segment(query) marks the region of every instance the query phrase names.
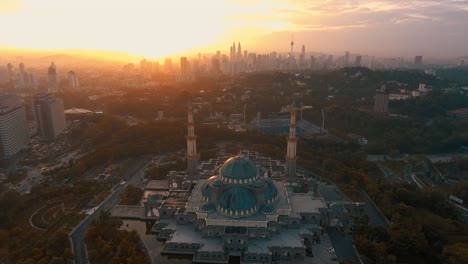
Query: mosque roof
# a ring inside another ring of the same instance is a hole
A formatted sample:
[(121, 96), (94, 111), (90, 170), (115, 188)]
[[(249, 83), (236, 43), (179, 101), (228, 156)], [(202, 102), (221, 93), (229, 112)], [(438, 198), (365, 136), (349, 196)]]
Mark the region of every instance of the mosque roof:
[(278, 190), (276, 186), (271, 180), (272, 179), (266, 178), (261, 179), (267, 184), (267, 188), (265, 190), (264, 197), (267, 201), (271, 200), (277, 196), (278, 196)]
[(224, 191), (218, 201), (219, 204), (222, 208), (230, 210), (237, 211), (247, 210), (256, 207), (257, 201), (254, 194), (249, 190), (245, 188), (241, 187), (233, 187)]
[(221, 176), (225, 178), (236, 179), (249, 179), (257, 177), (257, 169), (255, 165), (248, 159), (241, 156), (237, 156), (229, 159), (224, 163), (220, 170)]

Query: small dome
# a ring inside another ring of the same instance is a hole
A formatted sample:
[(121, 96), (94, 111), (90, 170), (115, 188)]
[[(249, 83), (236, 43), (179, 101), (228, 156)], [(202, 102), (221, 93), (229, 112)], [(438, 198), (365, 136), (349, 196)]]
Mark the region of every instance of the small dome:
[(204, 204), (201, 209), (203, 209), (201, 210), (208, 213), (209, 212), (213, 212), (215, 209), (214, 205), (210, 203), (206, 203), (208, 204)]
[(211, 177), (205, 181), (201, 189), (202, 195), (207, 198), (209, 198), (211, 195), (211, 190), (210, 185), (217, 180), (218, 177), (217, 176), (213, 176)]
[(257, 180), (249, 184), (252, 186), (256, 188), (262, 188), (265, 184), (265, 182), (261, 180)]
[(262, 213), (267, 214), (272, 214), (276, 211), (275, 210), (274, 206), (270, 205), (263, 205), (260, 210)]
[(218, 179), (217, 179), (211, 184), (216, 187), (220, 187), (223, 183), (222, 180)]
[(245, 188), (241, 187), (235, 187), (225, 190), (218, 201), (219, 205), (224, 209), (235, 211), (239, 211), (248, 210), (256, 207), (257, 203), (255, 196), (251, 191)]
[(264, 196), (265, 200), (269, 201), (275, 198), (278, 194), (278, 190), (276, 186), (271, 180), (267, 178), (263, 178), (262, 180), (266, 183), (267, 187), (265, 190)]
[(240, 156), (236, 156), (231, 158), (226, 161), (220, 169), (220, 176), (224, 178), (238, 180), (254, 179), (257, 175), (257, 169), (255, 165), (249, 160), (245, 158)]

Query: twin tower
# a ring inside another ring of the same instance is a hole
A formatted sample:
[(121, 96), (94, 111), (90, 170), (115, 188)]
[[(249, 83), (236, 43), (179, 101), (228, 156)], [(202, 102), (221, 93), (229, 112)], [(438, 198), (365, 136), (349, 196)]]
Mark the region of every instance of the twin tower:
[[(300, 106), (294, 101), (289, 107), (290, 117), (289, 130), (289, 134), (287, 138), (287, 146), (286, 163), (285, 178), (287, 182), (293, 183), (297, 183), (296, 164), (297, 158), (296, 154), (297, 146), (296, 123), (296, 116), (299, 109), (300, 111)], [(187, 175), (186, 180), (190, 182), (195, 182), (198, 180), (197, 161), (199, 157), (197, 153), (196, 141), (197, 137), (195, 134), (194, 126), (193, 111), (193, 104), (189, 101), (187, 105), (188, 123), (188, 132), (186, 137), (187, 143)]]

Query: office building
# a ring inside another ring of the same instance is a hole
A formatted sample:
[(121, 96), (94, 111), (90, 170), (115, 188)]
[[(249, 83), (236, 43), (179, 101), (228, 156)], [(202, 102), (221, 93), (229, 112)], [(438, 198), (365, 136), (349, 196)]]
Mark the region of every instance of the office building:
[(65, 130), (66, 126), (63, 103), (61, 99), (55, 97), (50, 93), (41, 93), (34, 96), (33, 101), (33, 108), (40, 138), (43, 140), (51, 141), (57, 138), (57, 136)]
[(349, 64), (350, 52), (348, 51), (345, 52), (344, 61), (344, 65), (345, 67), (349, 66)]
[(8, 159), (12, 157), (25, 147), (29, 141), (29, 130), (26, 115), (26, 111), (18, 96), (14, 95), (2, 95), (0, 98), (0, 159)]
[(171, 58), (166, 58), (164, 61), (164, 66), (163, 64), (164, 70), (164, 72), (167, 73), (172, 73), (173, 71), (172, 62)]
[(383, 84), (380, 89), (377, 90), (375, 96), (374, 108), (374, 112), (379, 115), (386, 115), (388, 114), (389, 94), (384, 84)]
[(361, 67), (362, 57), (361, 55), (357, 55), (355, 59), (355, 66), (357, 67)]
[(414, 65), (417, 67), (421, 67), (423, 64), (423, 56), (418, 55), (420, 56), (415, 56), (414, 61)]
[(182, 57), (181, 56), (180, 63), (181, 74), (185, 74), (189, 73), (190, 69), (189, 68), (189, 63), (187, 57)]
[(52, 93), (54, 93), (58, 92), (58, 82), (57, 75), (56, 66), (54, 62), (52, 62), (48, 69), (48, 91)]
[(77, 88), (79, 87), (79, 83), (78, 78), (75, 72), (73, 71), (69, 71), (68, 74), (68, 79), (69, 87), (72, 88)]

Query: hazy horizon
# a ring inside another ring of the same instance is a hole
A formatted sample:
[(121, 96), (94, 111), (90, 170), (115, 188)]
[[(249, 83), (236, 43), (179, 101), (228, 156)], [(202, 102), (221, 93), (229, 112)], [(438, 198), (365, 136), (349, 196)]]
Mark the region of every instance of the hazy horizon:
[(227, 55), (232, 42), (241, 42), (243, 50), (260, 53), (290, 51), (290, 38), (294, 37), (294, 50), (298, 53), (304, 44), (307, 52), (342, 54), (346, 51), (357, 54), (386, 57), (413, 57), (417, 55), (440, 58), (468, 56), (468, 34), (466, 30), (468, 23), (468, 1), (458, 0), (433, 1), (411, 0), (384, 0), (374, 1), (352, 0), (306, 1), (278, 0), (264, 1), (225, 0), (221, 1), (204, 0), (193, 2), (174, 0), (170, 2), (142, 0), (130, 1), (110, 1), (72, 0), (68, 1), (48, 0), (39, 1), (29, 0), (5, 0), (0, 3), (0, 23), (7, 26), (0, 33), (0, 46), (42, 51), (57, 50), (93, 51), (97, 52), (108, 51), (120, 53), (124, 57), (138, 57), (159, 58), (184, 54), (212, 53), (218, 50)]

